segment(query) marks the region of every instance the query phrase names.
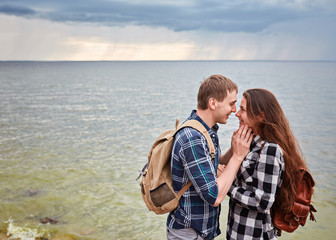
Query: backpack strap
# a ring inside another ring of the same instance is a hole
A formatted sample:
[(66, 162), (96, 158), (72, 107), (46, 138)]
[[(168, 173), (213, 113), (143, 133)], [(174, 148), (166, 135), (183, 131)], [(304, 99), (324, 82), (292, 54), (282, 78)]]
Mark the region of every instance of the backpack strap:
[(260, 153), (259, 151), (258, 159), (259, 159), (264, 146), (266, 142), (264, 142), (261, 146)]
[(188, 127), (194, 128), (195, 129), (201, 133), (203, 134), (206, 139), (209, 147), (209, 152), (211, 156), (212, 159), (215, 159), (215, 148), (211, 138), (208, 131), (207, 130), (203, 125), (203, 124), (196, 120), (192, 119), (185, 122), (178, 127), (176, 132), (183, 128)]
[(180, 199), (184, 193), (192, 184), (192, 183), (190, 180), (176, 195), (178, 199)]

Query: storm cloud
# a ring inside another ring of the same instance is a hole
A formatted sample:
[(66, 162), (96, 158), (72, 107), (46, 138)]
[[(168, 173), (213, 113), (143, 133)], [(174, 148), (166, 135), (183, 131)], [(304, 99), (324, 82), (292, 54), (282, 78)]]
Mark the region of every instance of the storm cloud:
[(217, 0), (158, 0), (154, 1), (142, 0), (56, 0), (0, 0), (0, 56), (0, 60), (142, 60), (268, 60), (336, 60), (336, 27), (336, 0)]
[(0, 13), (3, 13), (8, 15), (21, 16), (34, 16), (36, 13), (33, 9), (25, 7), (26, 6), (7, 5), (0, 5)]
[[(182, 31), (202, 30), (226, 32), (259, 32), (273, 24), (284, 22), (318, 14), (315, 5), (313, 9), (310, 5), (304, 7), (299, 3), (293, 4), (293, 1), (282, 1), (282, 4), (270, 4), (265, 1), (218, 1), (214, 0), (210, 1), (182, 1), (178, 4), (167, 1), (153, 1), (149, 3), (146, 1), (109, 1), (105, 0), (73, 1), (26, 1), (18, 0), (13, 5), (12, 1), (1, 1), (0, 8), (0, 13), (22, 17), (39, 18), (57, 22), (72, 22), (100, 24), (108, 26), (119, 26), (132, 25), (154, 27), (163, 27), (177, 32)], [(283, 4), (287, 2), (292, 4)], [(321, 8), (324, 6), (317, 6)]]

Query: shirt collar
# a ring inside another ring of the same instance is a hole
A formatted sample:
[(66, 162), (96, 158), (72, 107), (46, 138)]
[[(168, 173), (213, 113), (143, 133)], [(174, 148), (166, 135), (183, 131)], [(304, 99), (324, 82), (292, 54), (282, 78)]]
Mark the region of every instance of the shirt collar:
[[(208, 132), (210, 129), (210, 127), (197, 115), (196, 110), (193, 110), (190, 115), (188, 119), (193, 119), (197, 120), (202, 123), (207, 130)], [(211, 128), (212, 132), (213, 130), (216, 134), (219, 128), (218, 124), (216, 124)]]
[(256, 147), (262, 148), (260, 147), (265, 143), (265, 139), (264, 141), (259, 135), (254, 135), (254, 137), (252, 141), (250, 146), (250, 150), (252, 150)]

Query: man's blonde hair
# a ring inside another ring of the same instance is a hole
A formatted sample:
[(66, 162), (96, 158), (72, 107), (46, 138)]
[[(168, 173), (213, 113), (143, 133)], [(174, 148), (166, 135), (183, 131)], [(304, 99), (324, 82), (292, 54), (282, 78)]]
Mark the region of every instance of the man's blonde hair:
[(238, 92), (238, 88), (237, 86), (233, 81), (226, 77), (221, 75), (212, 75), (203, 81), (200, 86), (197, 98), (197, 108), (200, 109), (204, 110), (208, 108), (208, 102), (210, 98), (214, 98), (219, 101), (223, 101), (227, 95), (227, 92), (235, 91)]

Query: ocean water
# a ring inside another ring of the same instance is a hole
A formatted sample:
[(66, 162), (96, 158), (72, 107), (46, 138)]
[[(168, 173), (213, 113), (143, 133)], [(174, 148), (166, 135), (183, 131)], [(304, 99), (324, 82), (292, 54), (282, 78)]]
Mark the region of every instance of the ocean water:
[[(137, 172), (147, 160), (147, 155), (152, 143), (161, 131), (174, 127), (176, 118), (185, 119), (196, 106), (196, 97), (200, 82), (211, 74), (223, 74), (239, 85), (238, 101), (246, 88), (266, 88), (275, 94), (283, 108), (299, 141), (309, 167), (317, 184), (313, 200), (318, 211), (315, 215), (318, 222), (309, 222), (292, 234), (284, 233), (281, 239), (333, 239), (336, 234), (335, 226), (336, 188), (334, 182), (336, 175), (336, 93), (336, 62), (271, 62), (189, 61), (183, 62), (0, 62), (0, 237), (7, 235), (24, 239), (34, 239), (38, 238), (98, 240), (103, 239), (165, 239), (165, 227), (166, 215), (158, 216), (148, 211), (141, 198)], [(220, 126), (219, 134), (222, 151), (226, 150), (230, 144), (231, 133), (239, 126), (236, 117), (232, 114), (227, 124)], [(228, 199), (223, 202), (220, 222), (222, 233), (217, 239), (225, 239)], [(57, 220), (57, 224), (40, 224), (47, 217)]]

